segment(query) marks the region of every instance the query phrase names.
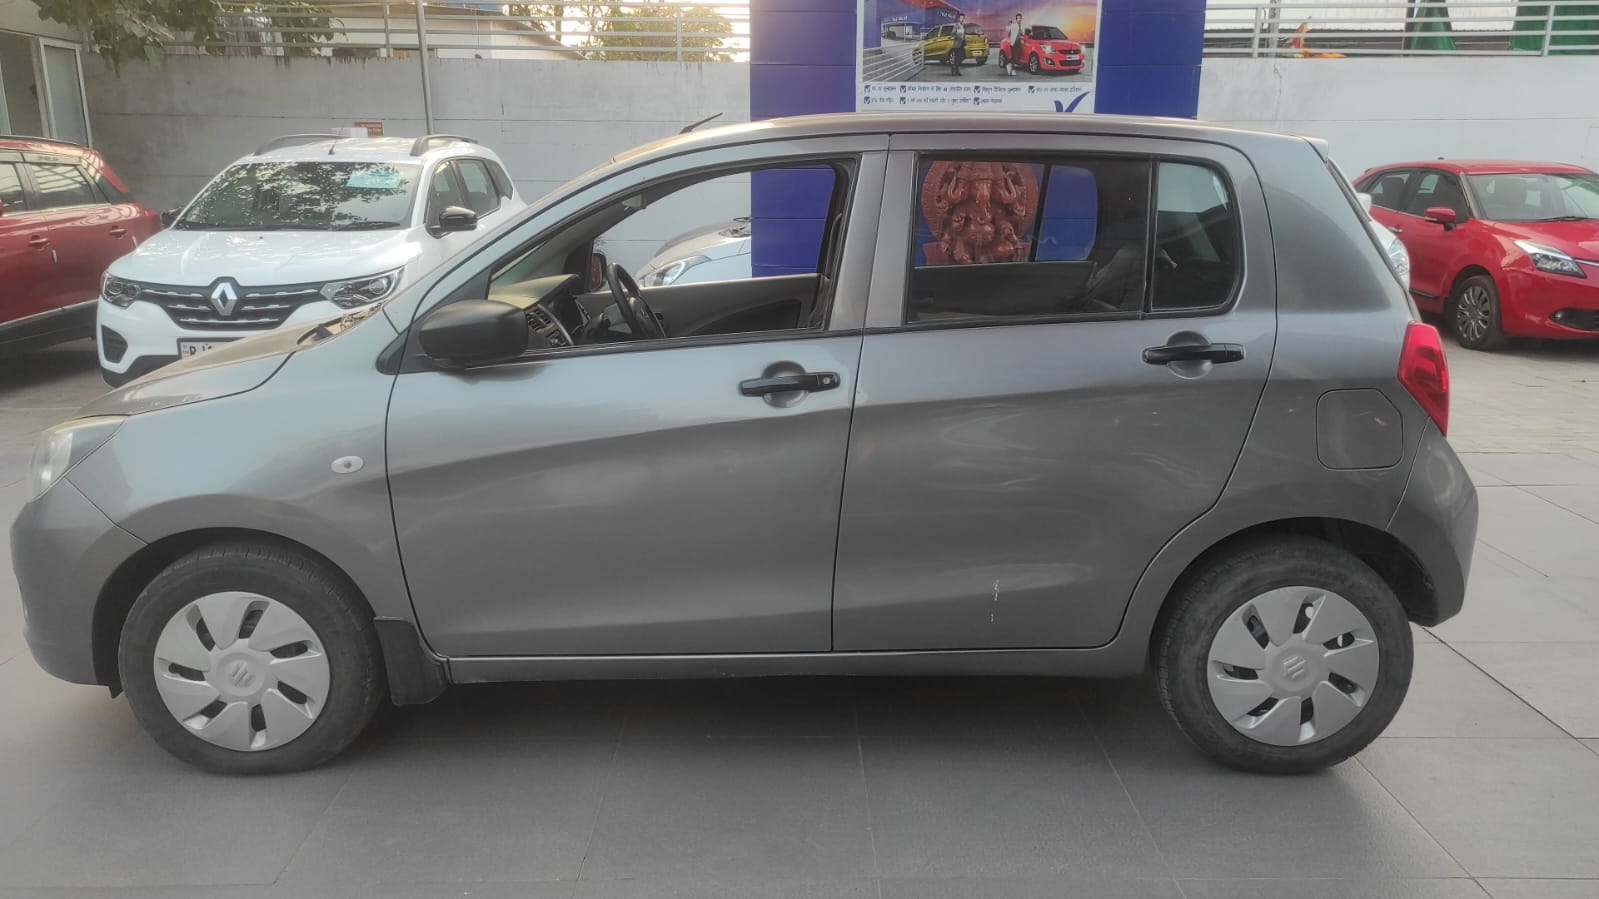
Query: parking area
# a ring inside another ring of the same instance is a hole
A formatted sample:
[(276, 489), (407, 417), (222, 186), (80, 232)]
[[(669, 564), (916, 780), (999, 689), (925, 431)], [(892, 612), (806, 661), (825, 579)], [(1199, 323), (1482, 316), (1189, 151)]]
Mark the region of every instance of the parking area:
[[(1344, 897), (1548, 899), (1599, 897), (1599, 502), (1599, 345), (1520, 347), (1499, 355), (1452, 352), (1452, 435), (1482, 493), (1480, 539), (1465, 613), (1430, 633), (1419, 629), (1412, 695), (1387, 734), (1357, 759), (1315, 776), (1271, 778), (1223, 771), (1186, 746), (1143, 681), (816, 679), (458, 687), (430, 706), (391, 710), (343, 759), (310, 774), (248, 780), (199, 774), (166, 755), (138, 730), (123, 700), (46, 677), (28, 657), (7, 545), (0, 553), (0, 896), (341, 897), (1093, 897)], [(23, 502), (33, 436), (101, 391), (92, 345), (76, 344), (0, 364), (0, 521), (8, 525)]]

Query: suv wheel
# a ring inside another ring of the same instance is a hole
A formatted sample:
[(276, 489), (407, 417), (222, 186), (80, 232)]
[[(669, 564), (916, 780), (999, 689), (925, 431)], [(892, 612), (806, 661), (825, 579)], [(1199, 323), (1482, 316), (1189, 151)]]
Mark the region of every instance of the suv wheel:
[(1503, 347), (1509, 340), (1502, 330), (1500, 301), (1493, 280), (1485, 275), (1476, 275), (1462, 281), (1450, 299), (1449, 319), (1460, 346), (1475, 350), (1495, 350)]
[(284, 548), (263, 544), (237, 543), (204, 548), (182, 558), (158, 575), (137, 599), (124, 626), (119, 649), (119, 674), (137, 720), (166, 751), (199, 767), (223, 773), (267, 773), (309, 769), (334, 757), (356, 738), (374, 715), (384, 693), (381, 654), (368, 612), (349, 586), (319, 563)]
[(1366, 564), (1340, 547), (1310, 538), (1282, 538), (1252, 543), (1215, 560), (1182, 588), (1159, 636), (1157, 686), (1162, 703), (1186, 736), (1202, 750), (1229, 767), (1261, 773), (1296, 773), (1318, 770), (1345, 760), (1367, 746), (1391, 722), (1407, 692), (1413, 660), (1412, 637), (1404, 610), (1387, 584)]

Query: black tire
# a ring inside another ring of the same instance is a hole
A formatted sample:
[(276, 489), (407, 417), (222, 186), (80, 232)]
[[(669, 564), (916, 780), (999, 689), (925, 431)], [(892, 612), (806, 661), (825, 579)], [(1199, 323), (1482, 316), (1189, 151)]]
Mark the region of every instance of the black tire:
[[(1503, 348), (1509, 340), (1502, 327), (1501, 306), (1496, 287), (1491, 277), (1484, 275), (1475, 275), (1461, 281), (1450, 297), (1446, 312), (1448, 323), (1458, 342), (1464, 348), (1483, 351), (1491, 351)], [(1478, 319), (1482, 332), (1478, 334), (1463, 321), (1462, 303), (1469, 293), (1473, 293), (1487, 304), (1485, 323)]]
[[(318, 561), (288, 547), (262, 542), (231, 542), (201, 548), (172, 563), (149, 584), (135, 602), (124, 625), (119, 646), (119, 668), (122, 685), (137, 720), (160, 746), (180, 759), (205, 770), (230, 774), (261, 774), (300, 771), (326, 763), (348, 747), (367, 726), (387, 692), (381, 651), (368, 609), (342, 577)], [(166, 624), (188, 604), (206, 595), (229, 591), (253, 592), (275, 599), (299, 614), (314, 630), (328, 659), (329, 685), (326, 703), (308, 729), (285, 745), (254, 751), (239, 751), (212, 744), (190, 732), (168, 709), (155, 685), (154, 657), (157, 640)]]
[[(1201, 750), (1228, 767), (1256, 773), (1287, 774), (1317, 771), (1344, 761), (1363, 749), (1391, 723), (1409, 688), (1414, 651), (1408, 618), (1391, 588), (1364, 562), (1340, 547), (1309, 537), (1278, 537), (1249, 542), (1216, 558), (1180, 586), (1164, 619), (1156, 642), (1157, 688), (1160, 700), (1186, 737)], [(1268, 591), (1287, 586), (1309, 586), (1334, 591), (1355, 606), (1370, 622), (1378, 648), (1379, 672), (1374, 688), (1359, 712), (1346, 725), (1321, 740), (1294, 746), (1279, 746), (1258, 741), (1234, 729), (1213, 703), (1207, 682), (1210, 646), (1221, 625), (1244, 603)]]
[(1042, 74), (1042, 68), (1040, 58), (1036, 53), (1029, 55), (1027, 66), (1029, 73), (1036, 76)]

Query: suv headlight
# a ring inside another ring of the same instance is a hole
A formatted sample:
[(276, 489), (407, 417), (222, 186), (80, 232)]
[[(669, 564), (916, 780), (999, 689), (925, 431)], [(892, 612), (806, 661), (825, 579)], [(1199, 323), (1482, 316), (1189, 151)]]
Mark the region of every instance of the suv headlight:
[(644, 278), (642, 286), (665, 286), (673, 284), (680, 279), (685, 272), (696, 266), (709, 261), (708, 257), (697, 255), (672, 261), (650, 273)]
[(109, 274), (103, 275), (101, 295), (104, 300), (120, 308), (125, 308), (138, 298), (143, 289), (140, 284), (113, 276)]
[(1557, 249), (1526, 240), (1515, 240), (1515, 245), (1529, 256), (1536, 268), (1542, 271), (1581, 278), (1586, 277), (1580, 265), (1569, 255)]
[(330, 282), (322, 287), (320, 292), (328, 300), (342, 308), (348, 309), (368, 305), (386, 298), (394, 293), (400, 284), (403, 272), (402, 268), (381, 274), (343, 281)]
[(33, 499), (41, 496), (69, 470), (109, 440), (125, 421), (125, 416), (99, 416), (69, 421), (49, 428), (40, 436), (33, 455), (30, 470), (30, 481)]

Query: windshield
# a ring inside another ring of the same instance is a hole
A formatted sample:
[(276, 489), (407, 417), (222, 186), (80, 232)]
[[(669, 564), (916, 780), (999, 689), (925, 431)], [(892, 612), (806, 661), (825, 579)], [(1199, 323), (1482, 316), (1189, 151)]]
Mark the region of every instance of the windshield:
[(1503, 173), (1468, 176), (1486, 219), (1507, 222), (1569, 221), (1599, 218), (1599, 176), (1589, 173)]
[(984, 33), (980, 27), (972, 25), (966, 25), (963, 30), (968, 37), (975, 36), (982, 36)]
[(266, 230), (378, 230), (407, 227), (420, 168), (410, 164), (318, 161), (249, 163), (230, 167), (194, 201), (176, 227), (185, 229)]
[(1039, 40), (1066, 40), (1066, 35), (1059, 29), (1052, 26), (1034, 26), (1032, 30), (1032, 38)]

